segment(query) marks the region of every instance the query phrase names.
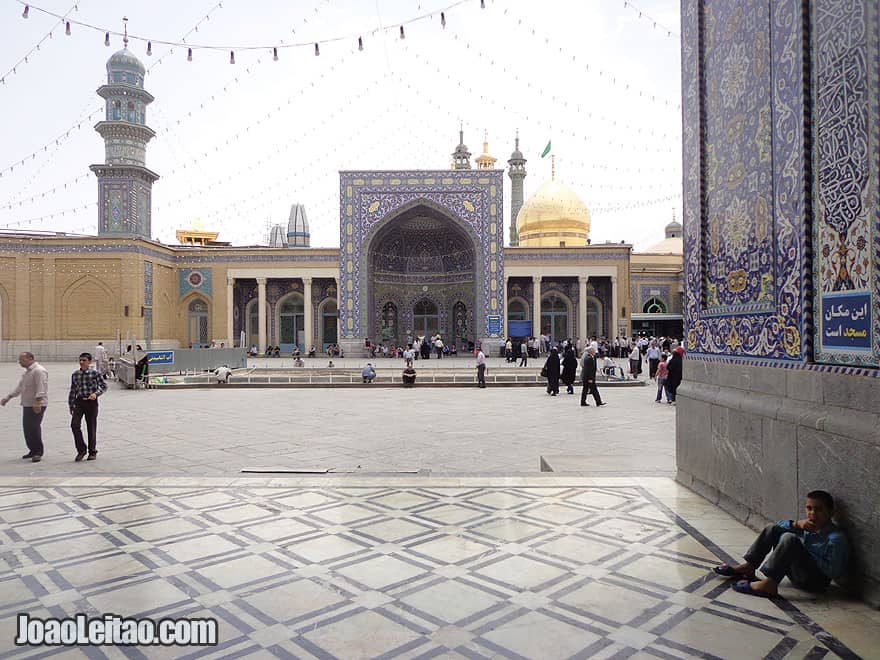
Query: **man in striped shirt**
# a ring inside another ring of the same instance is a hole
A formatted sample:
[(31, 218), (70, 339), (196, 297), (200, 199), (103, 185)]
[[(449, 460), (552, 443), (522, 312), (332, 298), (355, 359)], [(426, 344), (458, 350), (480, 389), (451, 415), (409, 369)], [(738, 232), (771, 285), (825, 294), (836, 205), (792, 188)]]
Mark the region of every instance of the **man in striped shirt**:
[(28, 452), (21, 458), (29, 459), (33, 462), (40, 462), (44, 452), (41, 431), (41, 424), (48, 402), (48, 375), (46, 369), (36, 362), (34, 355), (30, 352), (22, 352), (19, 356), (19, 364), (26, 370), (16, 388), (8, 395), (0, 400), (0, 405), (5, 406), (9, 400), (20, 395), (23, 414), (23, 429)]
[[(70, 412), (72, 416), (71, 425), (77, 453), (74, 461), (79, 462), (85, 458), (88, 449), (88, 461), (97, 459), (96, 439), (98, 408), (98, 397), (108, 390), (103, 376), (97, 371), (91, 368), (92, 355), (84, 351), (79, 358), (79, 369), (72, 374), (68, 402)], [(81, 426), (82, 418), (85, 417), (88, 435), (88, 448), (84, 441)]]

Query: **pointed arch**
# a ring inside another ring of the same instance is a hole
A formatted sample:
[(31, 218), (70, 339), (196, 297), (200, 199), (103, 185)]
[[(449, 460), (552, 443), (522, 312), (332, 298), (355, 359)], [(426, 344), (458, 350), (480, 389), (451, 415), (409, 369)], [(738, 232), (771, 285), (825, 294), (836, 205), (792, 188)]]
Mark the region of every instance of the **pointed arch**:
[(86, 275), (71, 283), (61, 294), (61, 314), (60, 333), (66, 339), (93, 339), (115, 335), (116, 327), (121, 317), (118, 299), (115, 292), (103, 281), (92, 275)]
[(304, 345), (305, 337), (305, 299), (302, 292), (294, 290), (283, 295), (275, 304), (275, 321), (276, 333), (274, 339), (275, 345), (279, 345), (282, 353), (289, 353), (293, 351), (294, 345), (298, 347), (303, 354), (309, 349)]
[(184, 336), (187, 345), (191, 344), (193, 348), (206, 347), (210, 346), (211, 337), (210, 324), (212, 309), (209, 299), (200, 293), (194, 292), (183, 298), (180, 303), (179, 312), (183, 320)]

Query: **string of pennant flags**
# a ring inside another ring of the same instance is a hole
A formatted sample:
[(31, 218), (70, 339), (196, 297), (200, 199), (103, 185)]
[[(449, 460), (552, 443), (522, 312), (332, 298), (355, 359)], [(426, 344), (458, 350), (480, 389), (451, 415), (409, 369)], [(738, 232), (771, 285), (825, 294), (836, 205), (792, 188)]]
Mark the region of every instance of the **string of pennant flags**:
[[(523, 84), (542, 98), (547, 98), (565, 108), (569, 108), (580, 114), (585, 114), (590, 119), (597, 119), (613, 126), (622, 128), (627, 130), (629, 134), (643, 134), (643, 126), (632, 124), (618, 117), (610, 117), (600, 112), (585, 109), (579, 104), (571, 103), (566, 99), (551, 92), (519, 76), (516, 72), (499, 63), (502, 73), (512, 77), (515, 82)], [(454, 40), (462, 42), (466, 49), (473, 50), (477, 56), (489, 62), (493, 67), (497, 64), (491, 54), (486, 53), (470, 42), (466, 37), (458, 35), (454, 30), (449, 30)], [(658, 136), (651, 130), (647, 134), (664, 139), (675, 137), (665, 132)], [(412, 56), (419, 57), (419, 53), (411, 51)], [(442, 72), (437, 66), (437, 74)], [(429, 63), (427, 59), (423, 57), (424, 62)], [(447, 79), (454, 80), (447, 74)], [(468, 91), (474, 91), (470, 87)]]
[(679, 38), (680, 36), (677, 32), (667, 27), (652, 17), (635, 5), (629, 0), (623, 0), (623, 7), (638, 13), (638, 18), (653, 24), (654, 29), (660, 28), (662, 31), (666, 32), (666, 37)]
[[(530, 36), (541, 44), (544, 48), (549, 49), (571, 62), (582, 66), (586, 73), (600, 77), (609, 82), (619, 90), (628, 94), (637, 94), (639, 99), (680, 110), (680, 103), (663, 98), (654, 93), (636, 88), (614, 73), (580, 58), (576, 54), (572, 54), (555, 43), (550, 36), (539, 32), (535, 27), (526, 28), (530, 23), (528, 19), (514, 17), (510, 9), (506, 8), (499, 14), (505, 19), (516, 29)], [(554, 51), (553, 46), (557, 46)]]
[[(48, 40), (52, 39), (55, 30), (66, 21), (68, 16), (73, 12), (78, 10), (78, 3), (74, 3), (64, 14), (59, 16), (58, 20), (48, 32), (44, 35), (22, 56), (13, 65), (10, 69), (0, 77), (0, 86), (5, 85), (7, 77), (17, 73), (18, 68), (23, 64), (29, 63), (29, 59), (37, 52), (41, 51), (41, 46)], [(29, 8), (26, 4), (22, 16), (27, 19)]]
[[(223, 44), (193, 43), (182, 40), (178, 41), (118, 31), (110, 28), (66, 17), (39, 6), (20, 0), (16, 0), (25, 7), (22, 15), (26, 18), (32, 10), (63, 20), (65, 25), (65, 33), (69, 36), (72, 32), (72, 25), (103, 34), (105, 45), (110, 46), (111, 37), (121, 37), (130, 41), (137, 41), (145, 45), (147, 56), (152, 55), (152, 44), (184, 49), (187, 53), (187, 60), (191, 61), (195, 51), (214, 51), (229, 52), (231, 65), (235, 63), (235, 52), (256, 51), (267, 51), (272, 53), (274, 61), (279, 59), (279, 52), (287, 49), (306, 48), (313, 48), (316, 56), (320, 55), (320, 46), (345, 41), (357, 41), (359, 51), (364, 49), (364, 34), (374, 34), (397, 31), (401, 39), (405, 39), (405, 27), (419, 21), (439, 16), (442, 28), (446, 26), (446, 16), (449, 11), (468, 2), (478, 1), (481, 8), (485, 8), (485, 0), (456, 0), (442, 8), (423, 13), (393, 25), (380, 25), (365, 31), (316, 40), (298, 41), (291, 43), (237, 44)], [(222, 8), (222, 3), (217, 4)]]

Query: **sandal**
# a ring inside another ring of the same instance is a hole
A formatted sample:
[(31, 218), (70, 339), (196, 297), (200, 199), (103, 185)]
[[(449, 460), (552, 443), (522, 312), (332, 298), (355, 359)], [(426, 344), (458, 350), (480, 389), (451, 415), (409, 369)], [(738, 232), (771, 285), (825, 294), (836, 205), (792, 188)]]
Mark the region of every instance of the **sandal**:
[(781, 596), (771, 594), (761, 591), (755, 590), (752, 588), (749, 580), (743, 579), (734, 583), (732, 588), (739, 593), (747, 595), (761, 597), (771, 599), (776, 599)]

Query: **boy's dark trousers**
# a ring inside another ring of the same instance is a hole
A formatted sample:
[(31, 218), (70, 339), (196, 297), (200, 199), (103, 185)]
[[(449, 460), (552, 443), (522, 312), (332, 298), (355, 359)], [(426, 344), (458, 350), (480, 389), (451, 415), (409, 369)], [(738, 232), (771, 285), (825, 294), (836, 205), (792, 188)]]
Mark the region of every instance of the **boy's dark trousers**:
[(807, 591), (823, 591), (831, 581), (821, 570), (809, 554), (798, 536), (775, 524), (767, 525), (743, 557), (752, 567), (759, 567), (764, 574), (778, 583), (782, 581), (783, 577), (788, 576), (795, 585)]
[[(73, 433), (76, 449), (78, 453), (86, 452), (87, 448), (89, 453), (93, 454), (97, 452), (96, 445), (96, 440), (98, 409), (98, 400), (79, 400), (74, 403), (74, 410), (71, 421), (71, 428)], [(83, 438), (81, 423), (84, 416), (85, 418), (88, 437), (88, 449)]]

